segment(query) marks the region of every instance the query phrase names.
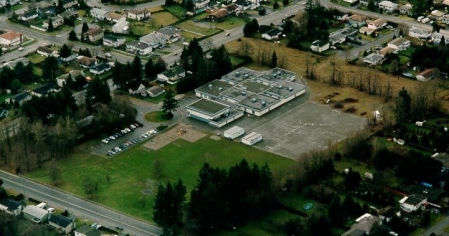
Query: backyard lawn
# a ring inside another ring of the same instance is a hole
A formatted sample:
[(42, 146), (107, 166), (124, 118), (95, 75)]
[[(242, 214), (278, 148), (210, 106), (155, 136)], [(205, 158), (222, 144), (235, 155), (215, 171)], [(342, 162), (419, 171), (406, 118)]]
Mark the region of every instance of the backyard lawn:
[[(152, 222), (152, 206), (154, 199), (153, 190), (157, 189), (157, 182), (176, 181), (181, 178), (190, 191), (196, 183), (199, 170), (204, 162), (209, 162), (213, 167), (227, 168), (238, 163), (241, 159), (245, 158), (251, 164), (255, 162), (260, 166), (267, 163), (273, 171), (280, 171), (292, 164), (292, 160), (288, 159), (234, 142), (227, 140), (215, 140), (205, 137), (193, 143), (180, 139), (156, 151), (151, 151), (141, 145), (133, 148), (107, 159), (84, 152), (92, 143), (79, 147), (73, 155), (57, 163), (61, 171), (61, 183), (57, 186), (64, 190), (83, 197), (87, 197), (83, 189), (83, 180), (88, 177), (98, 183), (98, 191), (93, 194), (93, 200), (128, 214)], [(40, 182), (51, 184), (45, 167), (27, 174), (28, 177)], [(153, 163), (158, 157), (163, 167), (162, 179), (154, 180)], [(143, 208), (139, 199), (142, 195), (146, 197), (146, 206)], [(107, 182), (107, 176), (111, 178)]]
[(30, 54), (25, 58), (29, 59), (32, 64), (37, 64), (44, 61), (46, 57), (39, 55), (41, 54), (35, 53), (31, 53), (33, 54)]
[(221, 31), (220, 30), (210, 27), (205, 28), (195, 24), (194, 22), (190, 21), (185, 21), (175, 25), (176, 27), (181, 28), (188, 31), (194, 32), (200, 34), (200, 37), (205, 36), (209, 36), (217, 33)]
[(130, 22), (131, 28), (134, 34), (139, 35), (145, 35), (150, 33), (158, 29), (162, 26), (165, 26), (170, 25), (178, 21), (177, 17), (169, 13), (170, 12), (158, 12), (151, 15), (151, 19), (145, 22), (137, 21), (132, 21)]
[(172, 14), (181, 19), (183, 19), (185, 17), (186, 11), (182, 6), (177, 5), (173, 5), (171, 6), (164, 6), (164, 10), (165, 9)]

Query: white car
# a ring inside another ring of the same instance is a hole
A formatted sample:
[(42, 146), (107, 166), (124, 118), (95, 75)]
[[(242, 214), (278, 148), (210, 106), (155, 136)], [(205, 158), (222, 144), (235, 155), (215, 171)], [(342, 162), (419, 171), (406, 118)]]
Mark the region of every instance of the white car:
[(19, 51), (23, 51), (25, 49), (23, 47), (19, 47), (18, 49)]
[(104, 139), (101, 141), (106, 144), (108, 143), (108, 140)]
[(53, 208), (48, 208), (47, 211), (49, 213), (53, 213), (55, 209)]
[(113, 136), (108, 137), (112, 140), (115, 140), (115, 137)]

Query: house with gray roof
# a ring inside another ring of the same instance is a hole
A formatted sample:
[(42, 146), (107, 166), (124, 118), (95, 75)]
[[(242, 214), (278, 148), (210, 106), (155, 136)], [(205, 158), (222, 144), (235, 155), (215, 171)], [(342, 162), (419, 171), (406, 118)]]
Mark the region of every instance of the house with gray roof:
[(49, 217), (48, 222), (49, 220), (49, 225), (53, 227), (58, 231), (63, 233), (66, 235), (70, 234), (73, 230), (75, 228), (75, 224), (73, 219), (60, 215), (52, 214)]
[(31, 100), (32, 97), (30, 93), (28, 92), (23, 92), (21, 93), (20, 93), (10, 97), (10, 98), (5, 99), (5, 103), (9, 104), (11, 103), (15, 104), (18, 103), (19, 105), (20, 106), (27, 101)]
[(103, 20), (107, 18), (109, 13), (107, 13), (109, 12), (98, 8), (92, 8), (90, 12), (90, 15), (94, 18), (99, 20)]
[(360, 236), (364, 235), (368, 235), (375, 224), (381, 225), (382, 221), (378, 216), (374, 216), (368, 213), (367, 213), (356, 219), (356, 223), (352, 225), (350, 230), (346, 231), (342, 236), (353, 236), (360, 235)]
[(363, 58), (363, 62), (368, 64), (372, 66), (374, 65), (383, 64), (381, 63), (385, 60), (384, 55), (373, 53)]
[(413, 26), (409, 29), (409, 36), (412, 37), (420, 39), (426, 39), (430, 37), (431, 35), (432, 34), (428, 31), (424, 29)]
[(151, 97), (156, 97), (164, 93), (166, 91), (159, 86), (153, 86), (147, 90), (148, 95)]
[(24, 218), (32, 221), (36, 223), (45, 223), (48, 221), (49, 213), (45, 210), (34, 205), (27, 205), (23, 211), (23, 214)]
[(312, 51), (318, 52), (322, 52), (328, 50), (330, 46), (330, 45), (329, 41), (323, 40), (315, 40), (310, 47)]
[(104, 35), (103, 41), (103, 45), (113, 47), (117, 47), (123, 45), (125, 42), (125, 38), (121, 38), (111, 35)]
[(139, 41), (145, 43), (149, 45), (154, 49), (165, 46), (167, 42), (167, 36), (159, 32), (155, 31), (140, 38)]
[(117, 21), (112, 27), (112, 31), (115, 33), (122, 34), (128, 34), (129, 32), (129, 22), (125, 19), (127, 18), (123, 17)]
[(153, 49), (153, 47), (147, 43), (135, 40), (126, 44), (126, 51), (129, 52), (138, 54), (142, 56), (143, 55), (149, 55), (152, 53)]
[(60, 90), (60, 88), (56, 85), (52, 83), (47, 83), (39, 87), (32, 90), (31, 89), (31, 94), (38, 97), (46, 96), (50, 93), (59, 92)]
[(178, 41), (181, 37), (181, 30), (173, 26), (167, 26), (157, 30), (156, 32), (160, 33), (166, 36), (167, 39), (170, 43)]

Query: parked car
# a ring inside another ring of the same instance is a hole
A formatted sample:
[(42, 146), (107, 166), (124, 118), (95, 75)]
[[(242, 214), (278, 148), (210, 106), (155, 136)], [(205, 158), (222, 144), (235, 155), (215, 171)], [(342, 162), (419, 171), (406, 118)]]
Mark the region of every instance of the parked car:
[(98, 223), (93, 223), (91, 226), (91, 228), (96, 228), (98, 225)]
[(25, 49), (23, 47), (19, 47), (18, 49), (19, 51), (23, 51)]
[(111, 136), (108, 137), (112, 140), (115, 140), (115, 137), (111, 135)]
[(102, 139), (102, 142), (106, 144), (108, 143), (108, 140), (106, 139)]
[(53, 208), (48, 208), (47, 211), (49, 213), (53, 213), (55, 209)]
[(143, 138), (148, 138), (148, 134), (147, 136), (145, 133), (140, 136)]
[(118, 225), (117, 224), (116, 229), (121, 230), (125, 229), (124, 228)]

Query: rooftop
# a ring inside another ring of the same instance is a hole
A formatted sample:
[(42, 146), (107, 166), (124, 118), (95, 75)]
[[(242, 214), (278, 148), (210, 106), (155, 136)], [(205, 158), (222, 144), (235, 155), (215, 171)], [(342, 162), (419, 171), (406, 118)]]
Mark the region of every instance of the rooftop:
[(72, 223), (72, 219), (68, 218), (64, 216), (60, 215), (51, 214), (49, 218), (49, 222), (51, 222), (55, 224), (65, 228), (66, 227)]
[(409, 196), (404, 200), (404, 204), (405, 203), (412, 205), (416, 205), (423, 201), (427, 199), (426, 197), (419, 195), (413, 194)]
[(245, 91), (241, 89), (234, 87), (232, 87), (222, 92), (221, 95), (226, 98), (229, 98), (238, 102), (240, 102), (245, 99), (248, 97), (246, 96), (253, 96), (254, 94), (248, 91)]
[(221, 103), (206, 99), (201, 99), (197, 101), (193, 103), (192, 103), (186, 107), (188, 109), (197, 110), (210, 115), (213, 115), (222, 111), (229, 108), (229, 106), (222, 103)]
[(57, 86), (52, 83), (47, 83), (43, 85), (42, 86), (32, 90), (34, 93), (43, 94), (41, 95), (46, 95), (49, 91), (54, 89), (58, 89), (58, 86)]
[(90, 28), (86, 33), (87, 35), (91, 35), (92, 36), (97, 35), (103, 33), (103, 30), (100, 28)]
[(393, 44), (394, 45), (399, 46), (407, 42), (407, 41), (410, 42), (409, 40), (403, 37), (399, 37), (389, 42), (389, 44)]
[(9, 32), (1, 34), (0, 37), (8, 40), (12, 40), (18, 37), (20, 37), (23, 35), (14, 31), (9, 31)]
[(437, 203), (444, 194), (445, 192), (444, 190), (436, 188), (430, 188), (420, 185), (408, 185), (404, 190), (408, 193), (414, 195), (418, 195), (422, 197), (428, 198), (428, 200), (432, 202)]
[(21, 203), (11, 199), (8, 198), (4, 198), (0, 200), (0, 204), (4, 206), (6, 206), (8, 211), (12, 211), (17, 209), (22, 205)]
[(267, 96), (258, 94), (254, 94), (254, 95), (248, 97), (240, 102), (239, 105), (250, 108), (254, 110), (258, 110), (259, 111), (265, 109), (265, 108), (273, 105), (280, 102), (282, 100), (277, 99)]
[(225, 90), (233, 86), (229, 84), (220, 80), (214, 80), (209, 83), (198, 88), (194, 91), (197, 91), (208, 94), (215, 97), (219, 96), (220, 93)]
[(241, 82), (244, 80), (250, 79), (255, 77), (261, 74), (262, 73), (243, 67), (241, 67), (221, 77), (221, 81), (224, 81), (231, 84), (236, 84)]
[(34, 205), (27, 205), (23, 211), (25, 213), (37, 218), (41, 219), (46, 215), (49, 213), (45, 210)]
[(246, 90), (253, 93), (257, 94), (262, 93), (262, 92), (267, 90), (270, 89), (270, 86), (260, 83), (252, 81), (244, 81), (244, 82), (240, 84), (242, 90)]

